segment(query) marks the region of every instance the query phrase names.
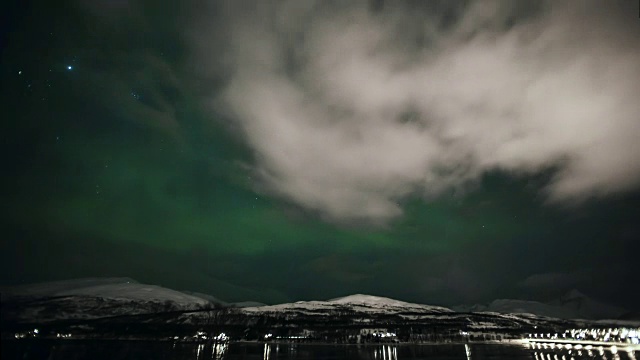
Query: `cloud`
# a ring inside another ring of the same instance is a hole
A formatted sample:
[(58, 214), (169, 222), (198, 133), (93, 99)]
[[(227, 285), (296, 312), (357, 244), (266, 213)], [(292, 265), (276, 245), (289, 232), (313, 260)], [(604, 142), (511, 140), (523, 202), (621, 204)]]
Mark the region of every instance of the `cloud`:
[(634, 189), (640, 179), (640, 102), (636, 101), (640, 86), (640, 50), (636, 42), (640, 27), (632, 2), (539, 2), (535, 5), (506, 1), (438, 2), (391, 2), (371, 7), (365, 2), (350, 3), (303, 1), (265, 1), (251, 7), (245, 1), (219, 3), (194, 28), (197, 61), (203, 74), (225, 79), (225, 86), (210, 102), (238, 124), (255, 154), (254, 170), (264, 189), (333, 220), (383, 222), (402, 213), (399, 200), (417, 194), (428, 196), (472, 183), (488, 171), (501, 170), (518, 176), (553, 169), (557, 171), (545, 191), (550, 201), (571, 202)]

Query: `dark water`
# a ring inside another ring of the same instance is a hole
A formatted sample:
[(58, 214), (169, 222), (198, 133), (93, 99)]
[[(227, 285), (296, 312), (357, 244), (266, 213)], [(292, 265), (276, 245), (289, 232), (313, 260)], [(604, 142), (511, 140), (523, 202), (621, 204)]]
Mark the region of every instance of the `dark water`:
[(607, 348), (590, 350), (544, 349), (531, 348), (525, 345), (478, 344), (434, 345), (322, 345), (238, 343), (228, 345), (217, 345), (176, 344), (161, 342), (110, 341), (46, 341), (2, 341), (1, 360), (28, 359), (72, 360), (80, 359), (115, 360), (120, 359), (189, 360), (212, 359), (228, 360), (251, 359), (368, 359), (375, 360), (418, 359), (535, 359), (539, 360), (602, 359), (612, 360), (621, 359), (635, 359), (635, 354), (622, 349), (615, 351)]

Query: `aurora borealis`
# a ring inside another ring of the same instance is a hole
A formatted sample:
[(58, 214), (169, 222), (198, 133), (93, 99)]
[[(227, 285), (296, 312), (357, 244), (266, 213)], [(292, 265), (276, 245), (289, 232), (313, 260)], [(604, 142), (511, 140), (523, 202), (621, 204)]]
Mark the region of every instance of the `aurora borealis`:
[[(269, 303), (326, 298), (364, 293), (445, 306), (504, 298), (548, 300), (574, 288), (603, 301), (637, 310), (638, 252), (640, 248), (640, 190), (639, 106), (635, 99), (640, 51), (637, 1), (613, 1), (609, 7), (588, 1), (582, 11), (563, 1), (552, 17), (533, 5), (503, 9), (505, 2), (487, 1), (498, 7), (451, 38), (445, 36), (483, 1), (420, 2), (356, 2), (351, 6), (335, 4), (239, 1), (235, 6), (216, 1), (60, 1), (14, 1), (4, 5), (2, 51), (2, 239), (0, 245), (0, 286), (81, 277), (124, 276), (146, 283), (209, 294), (228, 301), (254, 300)], [(536, 32), (545, 40), (546, 28), (555, 29), (547, 43), (509, 47)], [(530, 88), (520, 99), (511, 89)], [(587, 19), (593, 24), (587, 34), (581, 24)]]

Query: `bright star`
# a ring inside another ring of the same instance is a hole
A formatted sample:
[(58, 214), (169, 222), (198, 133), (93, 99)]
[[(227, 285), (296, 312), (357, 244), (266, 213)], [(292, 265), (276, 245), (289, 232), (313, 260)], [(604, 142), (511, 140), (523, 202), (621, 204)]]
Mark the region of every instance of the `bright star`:
[(73, 66), (69, 66), (71, 65), (67, 66), (67, 70), (72, 70), (73, 68)]

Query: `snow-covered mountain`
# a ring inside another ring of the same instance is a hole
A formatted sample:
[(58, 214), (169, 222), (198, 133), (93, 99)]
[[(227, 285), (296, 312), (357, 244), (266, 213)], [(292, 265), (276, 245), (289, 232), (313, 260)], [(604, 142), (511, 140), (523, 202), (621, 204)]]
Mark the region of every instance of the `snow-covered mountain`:
[[(410, 303), (383, 297), (359, 294), (322, 301), (303, 301), (274, 305), (266, 305), (253, 302), (227, 303), (210, 295), (192, 292), (181, 292), (154, 285), (142, 284), (130, 278), (86, 278), (33, 284), (2, 289), (2, 301), (6, 302), (14, 299), (13, 303), (29, 303), (31, 315), (47, 319), (52, 317), (71, 316), (77, 315), (83, 318), (104, 316), (115, 310), (117, 314), (124, 313), (140, 313), (157, 311), (161, 309), (174, 311), (219, 308), (237, 308), (245, 314), (259, 314), (282, 313), (303, 315), (332, 314), (340, 313), (401, 315), (407, 318), (416, 318), (427, 315), (452, 314), (456, 312), (445, 307)], [(476, 305), (468, 307), (455, 307), (456, 311), (469, 313), (476, 312), (487, 312), (507, 314), (528, 314), (565, 319), (615, 319), (624, 314), (625, 310), (600, 303), (575, 290), (557, 300), (547, 303), (532, 301), (505, 299), (496, 300), (486, 305)], [(48, 308), (59, 308), (65, 311), (47, 312)]]
[(367, 334), (375, 333), (398, 337), (398, 341), (463, 341), (465, 336), (472, 336), (477, 339), (517, 338), (526, 332), (539, 331), (555, 332), (576, 326), (576, 322), (526, 314), (502, 314), (494, 312), (470, 313), (459, 313), (445, 307), (410, 303), (376, 296), (358, 294), (325, 301), (303, 301), (274, 305), (229, 309), (213, 321), (214, 326), (225, 329), (227, 333), (235, 329), (243, 329), (242, 338), (246, 340), (264, 340), (265, 336), (280, 339), (312, 338), (321, 341), (359, 341)]
[(430, 314), (453, 313), (450, 309), (438, 306), (425, 305), (409, 303), (383, 297), (367, 295), (357, 294), (349, 296), (325, 301), (302, 301), (268, 306), (250, 307), (244, 307), (242, 311), (252, 313), (297, 312), (311, 314), (329, 314), (347, 311), (358, 313), (375, 313), (396, 314), (401, 313)]
[(93, 297), (107, 299), (160, 302), (169, 301), (173, 303), (189, 306), (196, 305), (208, 305), (210, 301), (204, 298), (153, 285), (142, 284), (130, 278), (85, 278), (79, 279), (33, 284), (6, 289), (3, 292), (6, 296), (40, 298), (79, 296), (84, 297)]
[(462, 311), (454, 311), (445, 307), (410, 303), (383, 297), (359, 294), (323, 301), (303, 301), (274, 305), (247, 302), (231, 304), (205, 294), (180, 292), (154, 285), (142, 284), (128, 278), (110, 278), (106, 279), (85, 279), (38, 284), (2, 289), (2, 325), (3, 333), (37, 326), (52, 333), (63, 331), (84, 334), (89, 337), (108, 336), (119, 338), (125, 334), (153, 334), (148, 336), (163, 337), (190, 334), (206, 329), (233, 334), (234, 338), (249, 340), (264, 339), (267, 335), (282, 339), (310, 337), (319, 341), (349, 341), (373, 333), (396, 334), (401, 341), (427, 341), (462, 340), (461, 336), (474, 336), (489, 339), (500, 337), (513, 338), (534, 330), (552, 332), (584, 325), (585, 321), (562, 320), (558, 317), (568, 318), (565, 308), (583, 311), (602, 307), (587, 300), (581, 294), (573, 293), (563, 299), (559, 305), (513, 300), (497, 300), (488, 305)]
[(444, 307), (411, 303), (401, 301), (384, 297), (358, 294), (348, 296), (329, 300), (330, 303), (339, 304), (348, 304), (357, 306), (386, 309), (413, 309), (434, 312), (452, 312), (452, 310)]
[[(549, 311), (553, 306), (590, 309), (592, 305), (576, 293), (562, 299), (562, 305), (554, 305), (520, 301), (498, 300), (483, 308), (481, 312), (457, 312), (445, 307), (410, 303), (383, 297), (359, 294), (323, 301), (304, 301), (274, 305), (267, 305), (251, 302), (230, 304), (205, 294), (180, 292), (154, 285), (142, 284), (128, 278), (105, 278), (62, 281), (2, 289), (2, 337), (24, 336), (26, 329), (40, 329), (38, 336), (54, 337), (63, 332), (79, 338), (138, 339), (189, 339), (202, 336), (203, 330), (218, 334), (223, 332), (238, 340), (297, 340), (344, 343), (354, 343), (383, 341), (412, 342), (426, 342), (515, 339), (534, 331), (551, 333), (584, 326), (589, 322), (568, 320), (529, 314), (535, 312), (555, 316), (566, 314)], [(606, 322), (592, 323), (598, 326), (608, 326)]]
[(130, 278), (87, 278), (34, 284), (2, 289), (3, 316), (8, 319), (15, 319), (23, 321), (35, 321), (43, 323), (64, 320), (79, 320), (96, 319), (109, 317), (159, 313), (163, 312), (197, 310), (219, 307), (219, 305), (205, 298), (154, 285), (142, 284)]
[(543, 316), (565, 319), (617, 319), (628, 311), (624, 309), (602, 303), (590, 298), (577, 290), (572, 290), (558, 299), (547, 303), (533, 301), (510, 299), (501, 299), (495, 300), (486, 305), (461, 306), (455, 307), (455, 310), (469, 312), (492, 312), (516, 314), (521, 313), (525, 313)]

